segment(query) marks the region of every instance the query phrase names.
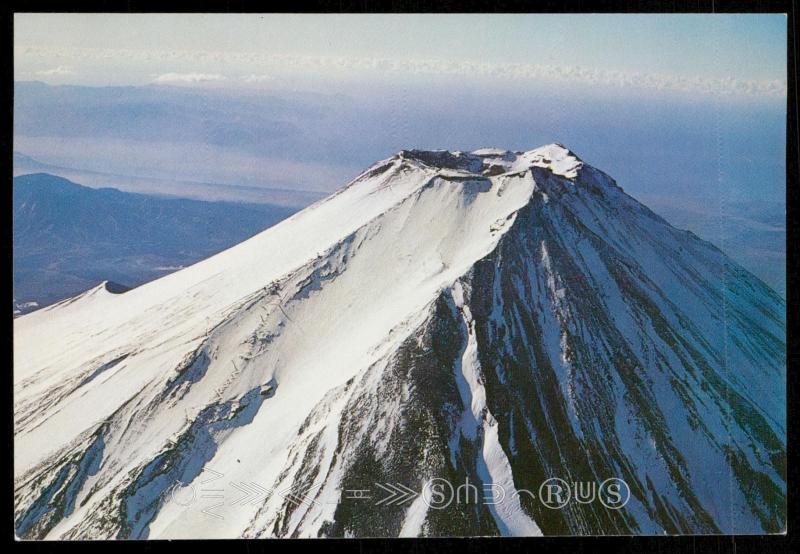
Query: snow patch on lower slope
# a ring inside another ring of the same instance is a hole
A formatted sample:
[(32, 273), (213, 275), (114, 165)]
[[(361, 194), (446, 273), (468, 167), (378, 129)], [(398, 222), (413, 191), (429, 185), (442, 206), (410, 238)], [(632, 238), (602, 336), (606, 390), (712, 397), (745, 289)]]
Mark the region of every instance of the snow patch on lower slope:
[[(534, 521), (525, 512), (520, 503), (519, 494), (515, 487), (511, 466), (498, 437), (498, 425), (486, 404), (486, 395), (478, 354), (474, 322), (465, 298), (464, 284), (459, 280), (452, 285), (451, 293), (454, 306), (459, 312), (463, 320), (466, 343), (462, 357), (456, 372), (456, 378), (465, 408), (455, 432), (472, 441), (478, 440), (480, 451), (477, 461), (478, 474), (486, 488), (483, 492), (491, 497), (493, 501), (487, 504), (502, 535), (507, 536), (541, 536), (542, 532)], [(451, 449), (457, 448), (458, 438), (451, 442)]]
[(424, 535), (422, 533), (429, 509), (426, 498), (430, 498), (431, 492), (429, 484), (426, 482), (420, 494), (411, 504), (406, 512), (399, 535), (400, 538), (416, 538)]

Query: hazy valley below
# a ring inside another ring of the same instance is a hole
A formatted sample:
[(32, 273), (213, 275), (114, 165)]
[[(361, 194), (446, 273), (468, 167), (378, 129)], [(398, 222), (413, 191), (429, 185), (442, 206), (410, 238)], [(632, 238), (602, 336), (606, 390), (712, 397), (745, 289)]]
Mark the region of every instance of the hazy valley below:
[(262, 203), (214, 202), (130, 193), (111, 188), (89, 188), (53, 175), (39, 173), (15, 177), (13, 184), (13, 258), (14, 314), (18, 315), (80, 293), (108, 279), (126, 287), (134, 287), (199, 261), (244, 240), (294, 213), (297, 209)]

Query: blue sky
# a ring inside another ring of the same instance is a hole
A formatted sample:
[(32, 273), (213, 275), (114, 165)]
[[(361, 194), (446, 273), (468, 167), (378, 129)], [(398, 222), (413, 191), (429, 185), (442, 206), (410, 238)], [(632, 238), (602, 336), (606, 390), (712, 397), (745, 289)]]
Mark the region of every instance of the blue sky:
[(748, 83), (750, 94), (785, 94), (786, 66), (786, 15), (727, 14), (629, 15), (236, 15), (18, 14), (15, 18), (15, 69), (17, 79), (76, 84), (215, 83), (230, 86), (301, 85), (306, 88), (346, 86), (354, 80), (394, 82), (398, 79), (420, 81), (436, 76), (529, 80), (557, 79), (568, 85), (618, 84), (647, 89), (672, 89), (695, 91), (740, 90), (735, 87)]

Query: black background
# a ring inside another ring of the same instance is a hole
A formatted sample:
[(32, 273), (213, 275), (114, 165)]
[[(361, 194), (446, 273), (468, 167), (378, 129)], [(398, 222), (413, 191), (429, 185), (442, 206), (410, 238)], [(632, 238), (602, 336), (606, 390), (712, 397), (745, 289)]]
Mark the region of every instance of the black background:
[(240, 1), (178, 3), (171, 1), (20, 1), (3, 4), (0, 24), (3, 82), (0, 94), (0, 142), (3, 158), (4, 184), (0, 186), (6, 217), (2, 229), (1, 245), (8, 295), (12, 296), (12, 208), (13, 12), (346, 12), (375, 13), (380, 12), (457, 13), (486, 12), (603, 13), (648, 12), (652, 13), (773, 12), (788, 14), (788, 65), (786, 166), (787, 186), (787, 379), (788, 519), (788, 534), (779, 536), (593, 537), (426, 539), (343, 539), (178, 541), (76, 542), (21, 542), (15, 540), (13, 528), (13, 317), (9, 308), (5, 321), (6, 328), (0, 335), (0, 347), (4, 355), (5, 386), (0, 387), (5, 401), (4, 424), (6, 451), (1, 459), (5, 464), (3, 488), (0, 494), (2, 537), (6, 547), (35, 552), (48, 552), (65, 549), (77, 552), (168, 551), (207, 551), (228, 554), (233, 550), (252, 553), (307, 550), (319, 554), (341, 550), (350, 552), (409, 553), (435, 552), (455, 554), (521, 552), (544, 554), (559, 552), (581, 554), (601, 551), (641, 553), (691, 554), (732, 552), (770, 554), (778, 552), (800, 552), (796, 538), (798, 531), (796, 496), (799, 489), (796, 454), (797, 428), (794, 418), (798, 416), (796, 398), (798, 377), (795, 372), (800, 355), (795, 333), (800, 305), (796, 291), (798, 238), (797, 234), (798, 158), (796, 75), (797, 58), (795, 0), (781, 1), (601, 1), (593, 2), (574, 0), (526, 2), (507, 0), (484, 2), (470, 0), (416, 1), (333, 0), (274, 4), (264, 2)]

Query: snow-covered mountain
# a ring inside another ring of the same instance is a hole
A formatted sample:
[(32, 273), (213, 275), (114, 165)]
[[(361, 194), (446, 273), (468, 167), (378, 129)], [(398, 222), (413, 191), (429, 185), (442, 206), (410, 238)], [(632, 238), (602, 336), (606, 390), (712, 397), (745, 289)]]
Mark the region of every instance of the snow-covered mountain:
[[(369, 168), (344, 189), (254, 237), (202, 262), (119, 295), (101, 286), (14, 321), (15, 517), (17, 535), (27, 538), (141, 538), (714, 533), (781, 532), (786, 522), (785, 301), (709, 243), (675, 228), (622, 191), (611, 178), (557, 144), (522, 153), (488, 149), (467, 153), (404, 151)], [(629, 493), (623, 506), (570, 500), (560, 509), (543, 500), (542, 485), (555, 477), (569, 486), (623, 479)], [(467, 480), (481, 492), (479, 501), (470, 500)], [(459, 491), (445, 506), (447, 485)]]

